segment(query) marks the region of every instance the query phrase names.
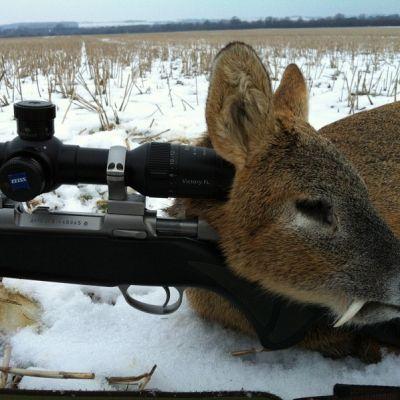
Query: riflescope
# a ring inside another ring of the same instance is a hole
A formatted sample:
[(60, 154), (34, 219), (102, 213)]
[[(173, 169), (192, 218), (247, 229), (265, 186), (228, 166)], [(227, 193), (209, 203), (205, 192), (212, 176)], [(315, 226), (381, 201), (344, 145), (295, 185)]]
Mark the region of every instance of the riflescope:
[(83, 148), (73, 145), (65, 145), (58, 139), (54, 137), (54, 121), (56, 114), (56, 108), (54, 104), (42, 101), (23, 101), (14, 105), (14, 115), (17, 122), (17, 137), (11, 141), (0, 144), (0, 189), (9, 198), (16, 201), (28, 201), (40, 194), (54, 190), (61, 184), (76, 184), (80, 183), (107, 184), (107, 171), (111, 169), (123, 173), (125, 184), (146, 196), (163, 197), (213, 198), (222, 199), (226, 197), (234, 174), (233, 166), (218, 156), (213, 149), (207, 148), (157, 142), (147, 143), (124, 153), (124, 163), (110, 162), (108, 149), (99, 149)]

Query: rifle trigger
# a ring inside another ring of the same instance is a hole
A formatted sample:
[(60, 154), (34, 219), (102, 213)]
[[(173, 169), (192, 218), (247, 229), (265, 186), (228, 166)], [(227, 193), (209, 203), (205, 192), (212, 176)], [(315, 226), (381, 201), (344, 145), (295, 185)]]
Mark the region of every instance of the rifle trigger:
[(131, 285), (124, 284), (118, 286), (124, 298), (129, 305), (138, 310), (144, 312), (158, 315), (162, 315), (169, 314), (174, 312), (181, 306), (183, 298), (184, 287), (175, 287), (179, 295), (178, 300), (172, 304), (168, 304), (170, 300), (171, 296), (169, 287), (163, 287), (166, 293), (166, 300), (162, 306), (150, 304), (145, 303), (135, 299), (129, 295), (128, 290)]

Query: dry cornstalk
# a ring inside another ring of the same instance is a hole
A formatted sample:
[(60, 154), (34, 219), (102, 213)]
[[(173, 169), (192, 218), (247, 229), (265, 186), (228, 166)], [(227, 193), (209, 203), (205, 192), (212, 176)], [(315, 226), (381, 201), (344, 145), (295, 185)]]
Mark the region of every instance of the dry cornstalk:
[(13, 376), (11, 384), (11, 389), (18, 389), (19, 387), (19, 385), (23, 378), (23, 376), (16, 375), (14, 376)]
[(125, 111), (126, 108), (129, 102), (131, 96), (132, 90), (135, 84), (136, 74), (133, 69), (132, 70), (131, 74), (129, 74), (125, 88), (123, 99), (119, 108), (119, 111)]
[(85, 379), (90, 380), (95, 379), (95, 374), (93, 373), (72, 372), (58, 371), (31, 370), (19, 368), (0, 367), (0, 372), (8, 374), (23, 376), (36, 377), (41, 378), (64, 379)]
[(156, 369), (157, 365), (154, 365), (149, 373), (145, 376), (143, 380), (139, 385), (139, 390), (143, 390), (145, 389), (147, 385), (150, 381)]
[(150, 136), (147, 137), (140, 141), (139, 140), (139, 144), (141, 144), (153, 141), (155, 139), (159, 138), (161, 135), (170, 131), (170, 129), (167, 129), (157, 134)]
[(235, 357), (239, 357), (252, 354), (256, 354), (269, 351), (268, 349), (262, 348), (257, 349), (253, 348), (249, 349), (241, 350), (231, 352), (231, 355)]
[(161, 114), (161, 115), (165, 115), (164, 114), (161, 109), (159, 105), (157, 103), (155, 104), (157, 108)]
[[(9, 368), (9, 365), (11, 357), (11, 346), (10, 344), (6, 344), (4, 351), (2, 367), (5, 368)], [(6, 372), (2, 372), (1, 375), (0, 388), (5, 388), (7, 384), (8, 377), (8, 373)]]
[(69, 111), (75, 97), (75, 92), (73, 92), (71, 96), (69, 104), (66, 110), (61, 123), (64, 124), (66, 117)]
[(114, 377), (107, 377), (106, 379), (109, 384), (130, 384), (139, 383), (139, 390), (143, 390), (150, 380), (155, 371), (158, 365), (154, 365), (150, 371), (150, 372), (146, 373), (136, 376)]

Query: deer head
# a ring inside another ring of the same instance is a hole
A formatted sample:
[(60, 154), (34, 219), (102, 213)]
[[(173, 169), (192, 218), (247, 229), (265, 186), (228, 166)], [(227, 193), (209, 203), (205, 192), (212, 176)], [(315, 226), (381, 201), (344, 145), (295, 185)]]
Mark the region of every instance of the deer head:
[(228, 200), (218, 208), (218, 213), (208, 208), (205, 215), (220, 234), (222, 247), (231, 268), (239, 275), (260, 284), (267, 290), (294, 300), (328, 307), (337, 318), (337, 327), (349, 321), (360, 324), (372, 323), (400, 316), (400, 243), (372, 205), (363, 179), (332, 143), (318, 134), (307, 121), (308, 113), (307, 86), (300, 71), (294, 63), (287, 67), (279, 87), (273, 95), (268, 73), (253, 49), (242, 43), (232, 43), (223, 49), (216, 57), (212, 71), (206, 109), (209, 140), (219, 155), (234, 165), (236, 172)]

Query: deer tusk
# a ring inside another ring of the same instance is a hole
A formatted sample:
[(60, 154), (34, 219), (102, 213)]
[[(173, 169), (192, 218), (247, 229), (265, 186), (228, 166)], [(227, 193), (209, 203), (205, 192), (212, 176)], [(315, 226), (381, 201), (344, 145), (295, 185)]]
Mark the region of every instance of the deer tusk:
[(340, 327), (352, 319), (360, 310), (364, 305), (367, 301), (359, 300), (354, 300), (350, 305), (343, 315), (335, 322), (334, 327), (336, 328)]

